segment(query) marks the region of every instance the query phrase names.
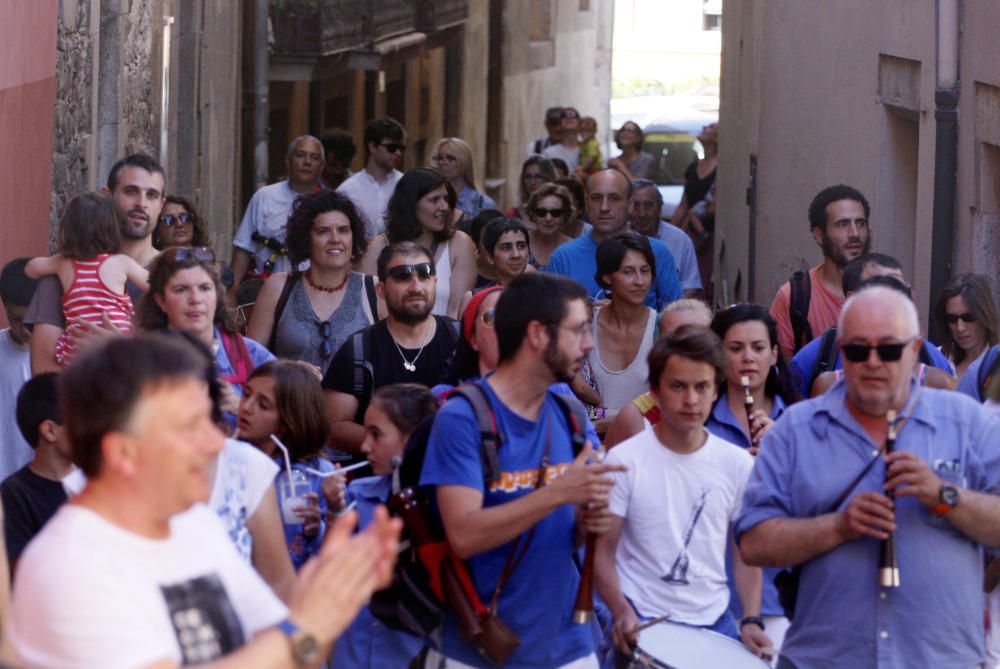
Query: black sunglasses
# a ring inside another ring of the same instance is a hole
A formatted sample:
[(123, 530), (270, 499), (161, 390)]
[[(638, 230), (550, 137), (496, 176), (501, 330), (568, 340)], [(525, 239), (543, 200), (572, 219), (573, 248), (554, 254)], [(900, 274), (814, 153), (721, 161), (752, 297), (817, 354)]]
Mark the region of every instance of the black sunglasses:
[(431, 277), (436, 275), (435, 267), (433, 263), (427, 262), (412, 264), (398, 265), (388, 269), (387, 272), (388, 277), (396, 281), (405, 282), (410, 281), (415, 271), (421, 281), (427, 280)]
[(879, 358), (884, 362), (895, 362), (900, 359), (904, 350), (915, 338), (910, 338), (909, 340), (899, 343), (885, 343), (876, 345), (866, 344), (845, 344), (840, 347), (843, 354), (847, 360), (853, 363), (858, 363), (865, 362), (869, 357), (871, 350), (875, 349)]
[(555, 218), (560, 218), (565, 214), (565, 209), (561, 208), (556, 208), (548, 209), (540, 207), (536, 207), (534, 210), (535, 215), (540, 218), (544, 218), (548, 216)]
[(945, 320), (947, 324), (952, 325), (956, 324), (960, 320), (966, 323), (971, 323), (976, 322), (976, 316), (970, 312), (966, 312), (961, 314), (945, 314)]
[(213, 263), (217, 260), (212, 247), (202, 247), (173, 247), (163, 252), (163, 255), (170, 257), (176, 261), (182, 261), (192, 256), (199, 261), (209, 263)]
[(332, 340), (331, 342), (332, 332), (332, 327), (330, 321), (324, 321), (319, 324), (319, 332), (321, 337), (323, 338), (320, 345), (320, 353), (323, 358), (329, 358), (333, 353)]
[(404, 152), (406, 148), (406, 144), (396, 143), (383, 143), (379, 145), (383, 147), (389, 152), (392, 153), (400, 152), (400, 153)]
[(162, 222), (169, 227), (177, 223), (187, 224), (191, 222), (191, 217), (189, 213), (184, 212), (179, 214), (163, 214), (161, 217)]

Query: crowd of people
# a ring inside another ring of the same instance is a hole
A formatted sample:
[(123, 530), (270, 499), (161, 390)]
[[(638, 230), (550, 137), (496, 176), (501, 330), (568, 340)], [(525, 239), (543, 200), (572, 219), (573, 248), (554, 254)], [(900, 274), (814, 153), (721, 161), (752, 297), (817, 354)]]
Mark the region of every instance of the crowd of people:
[(668, 625), (679, 637), (710, 634), (709, 646), (780, 668), (997, 666), (1000, 661), (1000, 568), (987, 550), (1000, 545), (1000, 325), (986, 276), (956, 275), (930, 313), (939, 341), (927, 339), (899, 260), (871, 249), (873, 222), (865, 195), (845, 184), (825, 188), (802, 207), (823, 261), (784, 280), (772, 303), (711, 307), (711, 270), (702, 253), (714, 227), (715, 125), (702, 130), (705, 156), (692, 164), (674, 223), (661, 219), (662, 202), (638, 125), (628, 121), (615, 135), (622, 155), (605, 161), (593, 121), (567, 106), (546, 112), (546, 136), (529, 145), (515, 204), (503, 213), (477, 181), (473, 147), (454, 136), (433, 143), (425, 167), (399, 171), (408, 135), (391, 117), (371, 120), (364, 129), (364, 169), (350, 172), (355, 146), (347, 133), (294, 139), (286, 152), (287, 178), (254, 193), (228, 253), (215, 245), (194, 201), (168, 192), (164, 169), (148, 155), (128, 155), (112, 167), (103, 192), (80, 194), (66, 205), (55, 256), (9, 261), (0, 275), (0, 293), (10, 327), (0, 332), (0, 468), (6, 560), (14, 586), (0, 588), (5, 660), (13, 667), (292, 667), (561, 668), (623, 667), (661, 651), (647, 640)]

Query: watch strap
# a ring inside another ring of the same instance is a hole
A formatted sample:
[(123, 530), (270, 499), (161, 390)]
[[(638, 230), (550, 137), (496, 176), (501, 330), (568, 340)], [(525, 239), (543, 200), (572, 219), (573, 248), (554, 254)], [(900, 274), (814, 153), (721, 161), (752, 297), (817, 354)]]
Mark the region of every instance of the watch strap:
[(761, 616), (746, 616), (741, 619), (740, 624), (740, 631), (746, 624), (755, 624), (760, 627), (762, 631), (766, 629), (764, 621)]

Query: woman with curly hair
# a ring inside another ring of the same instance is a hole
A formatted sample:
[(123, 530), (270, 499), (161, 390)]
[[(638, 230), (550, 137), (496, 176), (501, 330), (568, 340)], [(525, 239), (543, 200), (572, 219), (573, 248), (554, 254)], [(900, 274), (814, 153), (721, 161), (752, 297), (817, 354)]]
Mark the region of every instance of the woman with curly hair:
[(436, 295), (432, 314), (456, 318), (462, 298), (475, 285), (477, 274), (475, 246), (468, 234), (453, 228), (453, 213), (457, 201), (455, 191), (443, 173), (433, 168), (415, 168), (402, 176), (388, 205), (385, 233), (374, 238), (360, 265), (360, 270), (369, 275), (377, 273), (376, 261), (382, 249), (391, 244), (407, 241), (415, 242), (428, 250), (434, 262), (437, 276)]
[(374, 288), (374, 278), (352, 271), (352, 263), (364, 255), (367, 248), (364, 223), (352, 201), (340, 193), (325, 190), (302, 195), (296, 200), (287, 227), (286, 242), (289, 258), (294, 265), (309, 261), (308, 270), (276, 273), (267, 278), (259, 294), (247, 331), (249, 337), (263, 343), (277, 356), (309, 362), (324, 373), (333, 355), (350, 334), (377, 321), (380, 309)]
[(164, 199), (164, 205), (158, 220), (152, 236), (153, 247), (160, 251), (177, 246), (207, 247), (212, 245), (210, 236), (205, 222), (199, 211), (189, 199), (176, 195), (167, 195)]

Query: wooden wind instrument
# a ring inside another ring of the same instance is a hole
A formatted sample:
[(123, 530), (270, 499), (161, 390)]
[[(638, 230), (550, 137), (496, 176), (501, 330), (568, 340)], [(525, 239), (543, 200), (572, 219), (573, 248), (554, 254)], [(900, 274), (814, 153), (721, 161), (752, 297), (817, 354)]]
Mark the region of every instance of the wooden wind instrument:
[[(900, 587), (900, 579), (894, 532), (890, 533), (888, 537), (882, 541), (880, 548), (879, 569), (879, 585), (883, 587)], [(896, 436), (896, 412), (890, 409), (886, 415), (888, 422), (888, 430), (885, 450), (887, 455), (894, 452)], [(894, 496), (890, 490), (887, 494), (891, 500)]]
[[(584, 558), (580, 576), (580, 581), (574, 607), (572, 619), (575, 624), (589, 624), (594, 618), (594, 608), (593, 585), (597, 535), (588, 531), (585, 538)], [(594, 454), (598, 462), (602, 461), (606, 452), (603, 446)]]

